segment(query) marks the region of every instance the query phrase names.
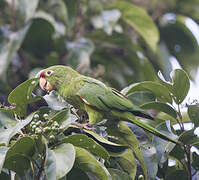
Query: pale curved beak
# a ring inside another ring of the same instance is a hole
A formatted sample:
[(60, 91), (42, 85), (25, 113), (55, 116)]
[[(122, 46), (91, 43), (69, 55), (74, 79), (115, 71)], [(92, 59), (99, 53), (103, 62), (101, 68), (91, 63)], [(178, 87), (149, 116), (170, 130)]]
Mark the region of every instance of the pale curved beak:
[(52, 85), (44, 78), (41, 77), (39, 82), (41, 89), (47, 92), (48, 93), (53, 89)]

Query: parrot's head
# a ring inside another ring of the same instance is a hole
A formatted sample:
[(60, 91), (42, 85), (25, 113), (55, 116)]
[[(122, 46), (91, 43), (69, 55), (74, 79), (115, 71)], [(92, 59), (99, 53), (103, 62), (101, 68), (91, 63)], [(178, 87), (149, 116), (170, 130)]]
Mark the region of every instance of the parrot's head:
[(49, 92), (53, 90), (57, 90), (63, 83), (68, 83), (64, 81), (70, 80), (66, 77), (72, 77), (70, 76), (77, 72), (75, 71), (71, 68), (67, 66), (59, 65), (55, 66), (52, 66), (46, 69), (42, 70), (42, 72), (40, 74), (40, 82), (39, 82), (41, 89), (49, 93)]

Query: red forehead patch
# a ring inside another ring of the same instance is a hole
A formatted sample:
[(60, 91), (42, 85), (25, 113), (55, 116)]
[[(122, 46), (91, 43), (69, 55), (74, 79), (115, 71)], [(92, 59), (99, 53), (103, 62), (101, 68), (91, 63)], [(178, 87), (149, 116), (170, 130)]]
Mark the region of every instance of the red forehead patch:
[(45, 71), (41, 72), (40, 77), (41, 78), (45, 78), (45, 73), (43, 72)]

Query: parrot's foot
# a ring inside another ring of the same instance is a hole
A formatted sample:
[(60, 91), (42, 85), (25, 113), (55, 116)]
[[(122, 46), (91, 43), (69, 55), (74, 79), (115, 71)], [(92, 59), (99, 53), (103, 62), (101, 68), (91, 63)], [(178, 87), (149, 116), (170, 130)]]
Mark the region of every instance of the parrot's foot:
[(94, 129), (90, 123), (82, 124), (77, 122), (73, 122), (72, 124), (71, 122), (71, 125), (75, 125), (79, 127), (83, 128), (87, 130), (93, 130)]

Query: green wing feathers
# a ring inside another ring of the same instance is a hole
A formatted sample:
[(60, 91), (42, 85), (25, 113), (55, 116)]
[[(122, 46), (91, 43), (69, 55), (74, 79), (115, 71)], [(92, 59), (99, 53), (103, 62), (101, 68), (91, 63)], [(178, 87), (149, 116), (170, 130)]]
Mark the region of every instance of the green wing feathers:
[(98, 109), (104, 111), (109, 111), (113, 109), (120, 111), (126, 112), (130, 112), (134, 114), (136, 116), (142, 117), (150, 119), (154, 119), (153, 118), (140, 108), (132, 104), (132, 102), (122, 94), (116, 90), (108, 87), (103, 84), (104, 83), (99, 82), (96, 80), (91, 79), (90, 81), (86, 80), (84, 82), (84, 86), (79, 90), (78, 94), (88, 102), (91, 106), (95, 106)]

